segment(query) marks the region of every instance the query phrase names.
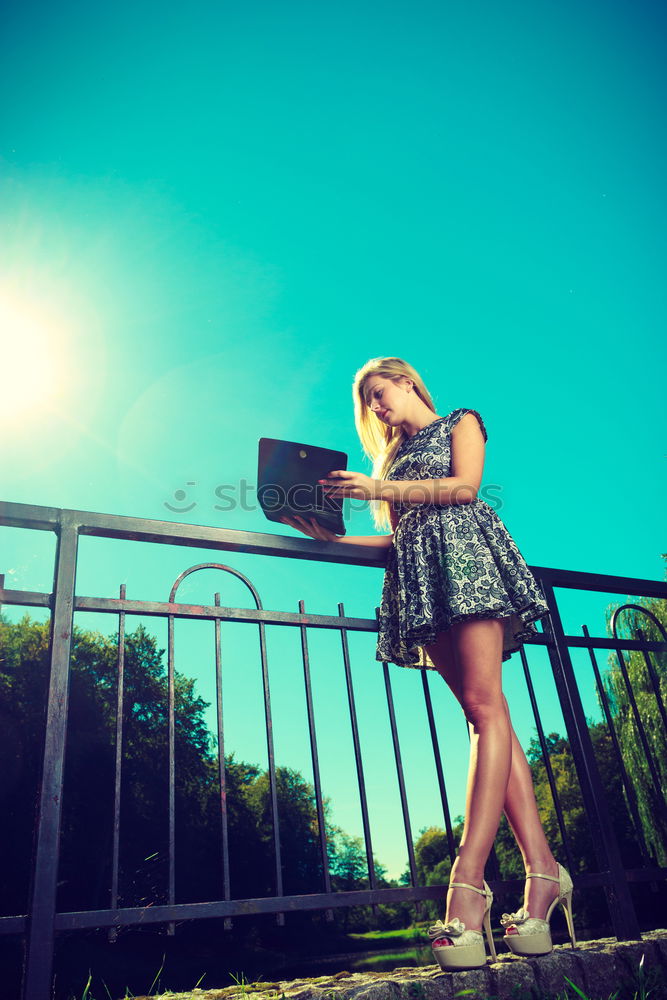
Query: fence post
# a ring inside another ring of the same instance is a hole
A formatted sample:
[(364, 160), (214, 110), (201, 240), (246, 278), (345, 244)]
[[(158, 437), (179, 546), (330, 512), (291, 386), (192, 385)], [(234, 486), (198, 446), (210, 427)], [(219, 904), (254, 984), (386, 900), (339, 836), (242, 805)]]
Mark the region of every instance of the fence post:
[(52, 995), (51, 985), (54, 948), (57, 881), (70, 670), (70, 657), (78, 536), (78, 525), (70, 512), (63, 511), (57, 541), (54, 574), (54, 598), (50, 623), (50, 671), (43, 764), (38, 804), (38, 813), (32, 873), (26, 961), (24, 968), (24, 1000), (41, 1000)]
[(588, 821), (593, 834), (593, 842), (601, 872), (610, 872), (611, 884), (607, 883), (604, 888), (614, 931), (618, 940), (642, 940), (633, 902), (612, 824), (576, 679), (569, 654), (552, 584), (542, 579), (540, 582), (551, 613), (542, 619), (550, 660)]

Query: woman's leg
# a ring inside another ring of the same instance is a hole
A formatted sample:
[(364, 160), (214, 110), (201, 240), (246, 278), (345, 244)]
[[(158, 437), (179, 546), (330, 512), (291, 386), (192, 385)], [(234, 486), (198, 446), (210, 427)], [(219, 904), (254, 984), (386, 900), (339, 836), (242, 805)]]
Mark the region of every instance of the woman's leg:
[[(464, 710), (470, 729), (470, 765), (468, 775), (464, 829), (458, 854), (452, 869), (451, 880), (465, 882), (481, 888), (484, 875), (484, 868), (496, 834), (505, 799), (511, 766), (511, 726), (501, 687), (501, 672), (503, 637), (503, 623), (497, 619), (472, 619), (453, 626), (449, 631), (456, 664), (455, 693)], [(464, 922), (467, 928), (480, 929), (485, 906), (483, 897), (463, 889), (450, 889), (448, 893), (446, 922), (455, 916)], [(426, 648), (434, 663), (438, 665), (438, 642)]]
[[(512, 728), (512, 766), (507, 789), (504, 811), (521, 852), (526, 873), (535, 872), (554, 876), (558, 876), (558, 866), (546, 839), (538, 811), (534, 790), (532, 772), (515, 733)], [(557, 884), (541, 879), (526, 879), (523, 907), (533, 916), (544, 919), (549, 906), (558, 893)]]
[[(511, 766), (504, 799), (503, 808), (521, 851), (526, 871), (557, 875), (557, 865), (546, 840), (536, 805), (531, 770), (511, 724), (506, 698), (501, 696), (509, 723), (511, 742)], [(462, 703), (461, 684), (461, 671), (457, 656), (458, 644), (453, 643), (453, 629), (440, 633), (435, 643), (426, 647), (427, 652), (459, 702)], [(554, 883), (539, 879), (530, 879), (526, 881), (524, 905), (533, 916), (544, 917), (550, 903), (555, 897), (557, 889)], [(470, 766), (468, 798), (472, 796), (473, 770)], [(457, 866), (457, 880), (468, 881), (462, 877), (460, 866)], [(458, 891), (457, 897), (474, 894)], [(473, 749), (471, 731), (471, 766)], [(481, 880), (472, 884), (481, 885)]]

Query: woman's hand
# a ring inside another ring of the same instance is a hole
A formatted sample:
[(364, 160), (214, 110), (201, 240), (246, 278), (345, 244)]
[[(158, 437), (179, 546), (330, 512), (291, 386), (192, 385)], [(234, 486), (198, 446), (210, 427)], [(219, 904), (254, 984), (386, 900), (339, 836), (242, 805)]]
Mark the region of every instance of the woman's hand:
[(321, 525), (313, 518), (307, 518), (296, 515), (293, 517), (284, 516), (280, 518), (281, 522), (289, 525), (304, 533), (313, 539), (327, 541), (339, 541), (343, 536), (337, 535)]
[(368, 500), (380, 499), (379, 494), (381, 481), (373, 479), (363, 474), (348, 470), (335, 470), (328, 473), (328, 478), (319, 480), (318, 483), (324, 485), (326, 495), (339, 498), (352, 498)]

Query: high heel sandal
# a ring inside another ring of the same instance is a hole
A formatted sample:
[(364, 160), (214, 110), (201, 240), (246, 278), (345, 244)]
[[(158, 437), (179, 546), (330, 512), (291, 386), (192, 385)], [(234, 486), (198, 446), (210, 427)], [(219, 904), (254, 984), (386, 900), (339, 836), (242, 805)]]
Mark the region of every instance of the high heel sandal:
[[(438, 921), (427, 930), (431, 940), (434, 957), (442, 969), (462, 969), (483, 967), (486, 962), (486, 954), (482, 932), (464, 928), (465, 924), (456, 917), (446, 923)], [(466, 883), (449, 882), (449, 888), (467, 888), (485, 897), (486, 901), (483, 924), (493, 961), (497, 961), (497, 956), (491, 930), (490, 911), (494, 896), (484, 880), (482, 889)], [(452, 944), (439, 947), (437, 942), (443, 938), (448, 938)]]
[(521, 908), (515, 913), (501, 915), (501, 925), (507, 929), (512, 926), (516, 927), (516, 934), (505, 933), (503, 940), (514, 954), (525, 956), (537, 955), (551, 953), (553, 946), (549, 922), (553, 911), (557, 904), (561, 905), (564, 911), (572, 947), (577, 948), (573, 921), (572, 904), (573, 884), (569, 873), (558, 863), (558, 877), (530, 872), (525, 878), (542, 878), (558, 883), (559, 887), (558, 895), (549, 906), (545, 919), (530, 917), (528, 910)]

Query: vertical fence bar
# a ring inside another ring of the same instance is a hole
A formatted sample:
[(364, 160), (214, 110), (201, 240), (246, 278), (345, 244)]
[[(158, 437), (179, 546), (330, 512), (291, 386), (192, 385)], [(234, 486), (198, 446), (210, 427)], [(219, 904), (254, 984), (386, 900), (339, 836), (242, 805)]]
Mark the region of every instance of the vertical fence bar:
[(637, 918), (608, 809), (605, 794), (596, 764), (592, 743), (578, 689), (552, 584), (542, 580), (543, 591), (551, 612), (543, 620), (549, 655), (588, 820), (592, 828), (594, 846), (601, 872), (610, 871), (612, 885), (605, 885), (605, 894), (617, 940), (641, 939)]
[[(226, 901), (231, 899), (228, 828), (227, 794), (226, 783), (226, 767), (224, 751), (224, 726), (222, 692), (221, 638), (221, 625), (219, 617), (214, 619), (216, 682), (216, 713), (218, 744), (218, 765), (220, 796), (222, 870), (223, 888), (223, 897)], [(233, 923), (231, 917), (225, 917), (223, 921), (223, 929), (228, 930), (232, 929)], [(216, 607), (220, 607), (220, 594), (215, 592), (214, 601)]]
[(667, 803), (656, 764), (649, 744), (626, 666), (622, 650), (619, 646), (616, 651), (637, 731), (646, 759), (652, 782), (655, 791), (658, 808), (663, 818), (663, 822), (667, 822)]
[[(376, 878), (374, 866), (370, 826), (368, 814), (365, 784), (354, 695), (350, 664), (346, 628), (340, 628), (350, 716), (360, 797), (365, 846), (369, 876), (369, 889), (376, 889)], [(343, 602), (338, 604), (338, 613), (341, 618), (345, 617)], [(377, 905), (372, 903), (372, 912), (377, 914)]]
[[(322, 863), (324, 892), (331, 893), (331, 881), (329, 868), (325, 822), (321, 785), (312, 693), (308, 645), (307, 640), (307, 630), (305, 625), (300, 625), (300, 631), (303, 669), (312, 765), (319, 833), (320, 851)], [(329, 923), (335, 919), (332, 908), (326, 908), (325, 913), (325, 918)], [(305, 615), (305, 601), (299, 600), (299, 614)]]
[[(644, 658), (646, 669), (650, 679), (655, 695), (665, 734), (667, 736), (667, 714), (661, 691), (659, 678), (651, 661), (650, 656), (647, 650), (643, 649), (642, 651)], [(644, 633), (640, 628), (637, 628), (637, 633), (641, 642), (644, 644), (646, 640)], [(663, 636), (667, 639), (664, 635), (664, 629), (660, 626)]]
[[(646, 638), (645, 634), (638, 624), (635, 617), (636, 630), (641, 646), (641, 651), (644, 658), (645, 666), (655, 694), (657, 704), (664, 728), (667, 736), (667, 713), (661, 691), (660, 681), (651, 661), (647, 643), (652, 640)], [(634, 611), (648, 619), (662, 636), (662, 643), (667, 646), (667, 632), (662, 623), (650, 609), (644, 606), (632, 603), (627, 603), (615, 609), (612, 618), (612, 629), (614, 638), (618, 638), (617, 627), (618, 618), (623, 611)], [(664, 649), (661, 655), (665, 655)]]
[[(168, 617), (168, 837), (169, 841), (168, 852), (169, 857), (168, 880), (168, 901), (171, 906), (175, 903), (175, 722), (174, 718), (175, 704), (174, 653), (174, 617), (171, 613)], [(175, 921), (169, 921), (167, 925), (167, 936), (175, 936)]]
[(78, 525), (71, 514), (63, 511), (57, 538), (54, 572), (53, 605), (50, 623), (50, 672), (43, 763), (40, 788), (30, 908), (24, 983), (24, 1000), (44, 1000), (52, 995), (51, 983), (53, 962), (59, 847), (70, 671), (70, 660), (78, 539)]
[[(51, 993), (60, 833), (67, 726), (71, 647), (78, 538), (85, 525), (78, 512), (60, 512), (51, 604), (49, 685), (44, 749), (32, 865), (23, 990), (24, 1000), (42, 1000)], [(610, 882), (605, 888), (615, 931), (620, 940), (640, 934), (609, 813), (553, 589), (551, 583), (542, 585), (552, 615), (543, 623), (547, 646), (602, 877)], [(122, 783), (124, 652), (125, 614), (119, 612), (119, 624), (114, 831), (111, 892), (113, 909), (118, 901), (120, 806)], [(175, 714), (174, 618), (171, 614), (169, 644), (169, 883), (170, 903), (175, 903)], [(376, 888), (366, 795), (343, 608), (340, 603), (341, 631), (364, 826), (370, 886)], [(259, 622), (260, 634), (275, 848), (277, 894), (283, 895), (275, 765), (273, 748), (264, 626)], [(385, 681), (408, 843), (411, 838), (390, 677), (385, 663)], [(452, 854), (454, 846), (426, 671), (422, 671), (424, 690)], [(305, 646), (306, 686), (312, 724), (311, 752), (317, 756), (308, 655)], [(649, 660), (646, 665), (664, 724), (666, 715), (658, 676)], [(222, 710), (220, 633), (216, 630), (216, 682), (219, 688), (220, 736), (222, 732)], [(608, 724), (611, 716), (592, 651), (588, 645)], [(224, 780), (224, 740), (221, 744), (221, 798), (227, 801)], [(223, 861), (223, 881), (229, 891), (229, 864)], [(629, 682), (621, 650), (616, 649), (627, 686)], [(323, 810), (321, 789), (316, 791), (319, 818)], [(638, 728), (640, 739), (647, 736), (640, 717)], [(547, 762), (544, 732), (539, 739)], [(540, 733), (542, 720), (533, 708)], [(413, 882), (415, 865), (412, 857), (410, 866)], [(639, 629), (640, 646), (645, 634)], [(0, 588), (4, 587), (4, 577), (0, 574)], [(121, 587), (121, 600), (125, 598), (125, 587)], [(631, 706), (636, 701), (630, 689)], [(326, 856), (326, 839), (321, 846)]]
[(432, 745), (443, 814), (445, 823), (450, 861), (453, 866), (456, 854), (456, 846), (454, 838), (443, 770), (429, 686), (427, 668), (421, 671), (422, 677), (422, 683)]
[(520, 651), (523, 669), (539, 740), (556, 815), (562, 843), (565, 852), (569, 870), (575, 870), (574, 861), (566, 831), (562, 810), (551, 763), (541, 718), (527, 659), (523, 645)]
[(388, 663), (383, 661), (383, 669), (389, 716), (397, 774), (403, 819), (408, 855), (410, 873), (412, 886), (417, 886), (417, 879), (416, 866), (407, 799), (397, 727), (389, 672)]
[[(596, 686), (607, 724), (622, 780), (632, 822), (639, 845), (642, 860), (646, 865), (651, 864), (638, 811), (636, 796), (625, 767), (622, 753), (616, 732), (607, 696), (597, 663), (593, 648), (589, 646), (589, 653), (596, 682)], [(586, 638), (590, 640), (590, 632), (584, 623), (582, 630)]]
[(487, 867), (490, 874), (490, 879), (501, 881), (501, 876), (500, 867), (495, 849), (495, 845), (492, 845), (487, 862)]
[[(111, 899), (110, 904), (112, 909), (116, 909), (118, 904), (119, 858), (120, 812), (123, 739), (124, 660), (125, 623), (126, 613), (122, 611), (119, 614), (118, 632), (116, 722), (115, 747), (115, 769), (114, 808), (112, 862)], [(113, 943), (118, 939), (118, 929), (114, 927), (108, 931), (108, 940)], [(126, 598), (126, 584), (121, 584), (119, 590), (120, 601)]]
[[(283, 896), (283, 889), (282, 870), (276, 778), (269, 682), (266, 648), (265, 627), (261, 621), (258, 626), (259, 630), (265, 715), (270, 793), (273, 825), (276, 889), (276, 896)], [(278, 926), (283, 926), (285, 922), (285, 915), (282, 911), (275, 915)], [(255, 591), (258, 608), (262, 605)]]

